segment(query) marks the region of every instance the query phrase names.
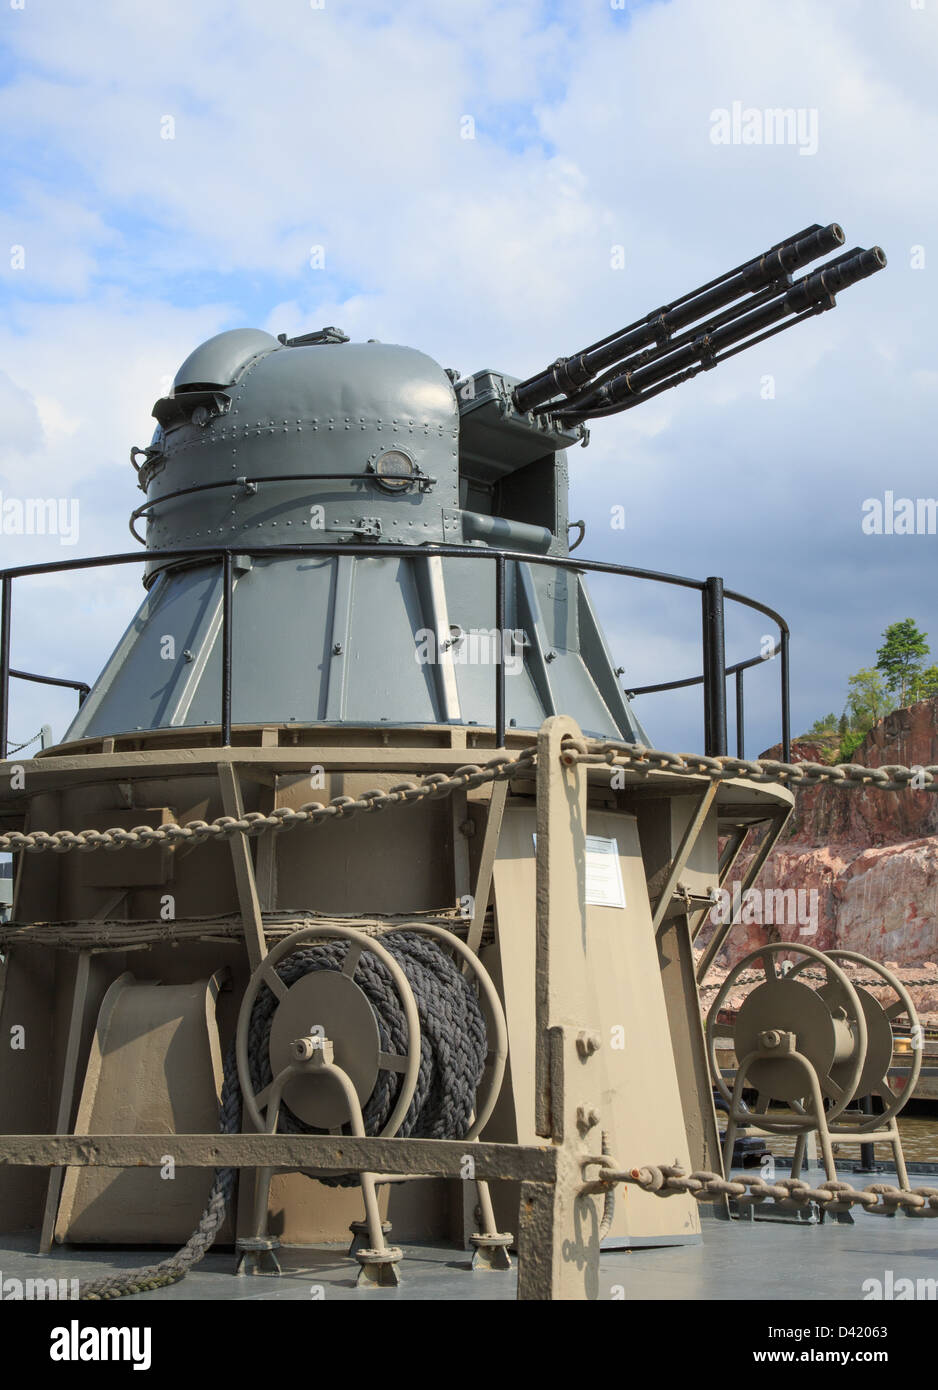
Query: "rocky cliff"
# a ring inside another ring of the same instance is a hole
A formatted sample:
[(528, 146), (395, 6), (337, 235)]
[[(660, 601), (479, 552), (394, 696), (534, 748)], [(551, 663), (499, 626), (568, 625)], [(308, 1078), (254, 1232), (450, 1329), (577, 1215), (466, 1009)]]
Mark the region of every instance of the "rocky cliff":
[[(938, 793), (919, 791), (892, 793), (870, 789), (848, 791), (835, 787), (820, 787), (797, 793), (795, 811), (756, 884), (761, 893), (731, 935), (717, 963), (724, 970), (743, 955), (769, 940), (798, 940), (823, 950), (836, 946), (858, 951), (884, 963), (898, 963), (901, 976), (916, 987), (916, 1002), (925, 1014), (938, 1017), (938, 876)], [(865, 766), (938, 766), (938, 697), (893, 712), (878, 722), (851, 760)], [(792, 761), (825, 761), (829, 754), (823, 744), (802, 741), (793, 745)], [(766, 902), (790, 909), (780, 922), (779, 912), (759, 911)], [(733, 877), (744, 877), (746, 862), (740, 859)], [(800, 911), (792, 912), (798, 890), (803, 890)], [(762, 756), (781, 757), (778, 747)]]

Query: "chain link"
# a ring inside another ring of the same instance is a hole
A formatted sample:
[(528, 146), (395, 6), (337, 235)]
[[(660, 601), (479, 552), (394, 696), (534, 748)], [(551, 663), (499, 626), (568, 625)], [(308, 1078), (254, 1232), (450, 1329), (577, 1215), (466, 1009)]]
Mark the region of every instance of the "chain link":
[(701, 1202), (717, 1201), (724, 1197), (735, 1199), (738, 1205), (759, 1205), (769, 1200), (785, 1210), (798, 1210), (813, 1202), (827, 1211), (839, 1213), (858, 1205), (873, 1215), (894, 1216), (898, 1210), (919, 1218), (938, 1217), (938, 1186), (904, 1190), (887, 1183), (877, 1183), (860, 1190), (845, 1182), (829, 1180), (815, 1187), (801, 1179), (789, 1178), (770, 1183), (759, 1177), (735, 1177), (727, 1179), (712, 1171), (702, 1170), (687, 1174), (680, 1164), (650, 1165), (618, 1171), (606, 1156), (587, 1159), (585, 1166), (599, 1165), (595, 1180), (598, 1185), (630, 1184), (661, 1197), (684, 1193)]

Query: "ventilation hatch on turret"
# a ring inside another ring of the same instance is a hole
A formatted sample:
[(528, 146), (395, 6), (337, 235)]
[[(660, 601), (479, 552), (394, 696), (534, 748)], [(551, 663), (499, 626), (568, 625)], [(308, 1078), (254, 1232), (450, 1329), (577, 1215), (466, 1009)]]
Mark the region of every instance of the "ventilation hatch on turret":
[(183, 363), (176, 375), (173, 385), (173, 393), (228, 387), (234, 383), (246, 367), (258, 357), (280, 347), (276, 338), (264, 331), (253, 329), (235, 329), (217, 335), (199, 346)]

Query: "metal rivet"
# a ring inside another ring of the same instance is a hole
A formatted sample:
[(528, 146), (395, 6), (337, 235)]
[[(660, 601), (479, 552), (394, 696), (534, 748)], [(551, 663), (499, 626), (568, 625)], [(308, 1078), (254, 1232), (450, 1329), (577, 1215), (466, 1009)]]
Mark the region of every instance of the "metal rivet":
[(576, 1040), (576, 1044), (577, 1050), (581, 1057), (585, 1058), (590, 1056), (601, 1048), (601, 1038), (597, 1033), (584, 1030), (578, 1033)]

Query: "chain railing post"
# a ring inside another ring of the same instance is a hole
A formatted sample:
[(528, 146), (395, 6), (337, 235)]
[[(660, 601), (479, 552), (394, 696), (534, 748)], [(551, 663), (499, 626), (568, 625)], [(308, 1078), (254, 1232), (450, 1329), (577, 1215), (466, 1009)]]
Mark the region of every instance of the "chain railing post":
[(4, 578), (0, 587), (0, 758), (6, 758), (8, 745), (10, 665), (12, 594), (12, 579)]
[(497, 647), (495, 667), (496, 682), (495, 695), (495, 748), (501, 748), (505, 745), (506, 703), (505, 631), (507, 623), (506, 612), (506, 562), (503, 553), (496, 556), (495, 597), (497, 638)]
[(223, 746), (231, 746), (232, 657), (232, 625), (231, 620), (232, 590), (232, 553), (226, 549), (223, 555), (222, 574), (222, 682), (221, 705), (221, 741)]
[(534, 978), (535, 1058), (534, 1126), (537, 1135), (555, 1150), (558, 1167), (552, 1190), (526, 1183), (522, 1187), (523, 1219), (519, 1236), (518, 1299), (584, 1300), (597, 1297), (600, 1253), (600, 1213), (595, 1194), (584, 1190), (584, 1162), (596, 1152), (599, 1135), (593, 1126), (603, 1104), (603, 1067), (596, 1054), (603, 1044), (598, 1029), (598, 1008), (588, 942), (584, 873), (587, 814), (587, 767), (565, 757), (563, 738), (582, 739), (580, 727), (567, 716), (550, 716), (538, 731), (536, 775), (536, 890)]
[(789, 633), (787, 629), (782, 629), (780, 636), (780, 670), (781, 692), (782, 732), (782, 761), (791, 762), (790, 701), (789, 670)]
[(709, 661), (710, 652), (708, 639), (710, 607), (710, 592), (705, 584), (701, 589), (702, 673), (704, 750), (709, 755), (712, 721), (711, 698), (711, 679)]
[(708, 756), (724, 756), (727, 751), (727, 727), (723, 580), (719, 577), (707, 577), (702, 594), (704, 676), (704, 697), (705, 751)]
[(744, 701), (744, 691), (743, 687), (744, 669), (740, 667), (735, 674), (736, 716), (736, 735), (737, 757), (741, 759), (745, 758)]

